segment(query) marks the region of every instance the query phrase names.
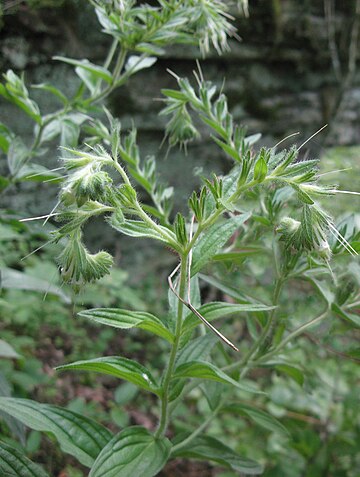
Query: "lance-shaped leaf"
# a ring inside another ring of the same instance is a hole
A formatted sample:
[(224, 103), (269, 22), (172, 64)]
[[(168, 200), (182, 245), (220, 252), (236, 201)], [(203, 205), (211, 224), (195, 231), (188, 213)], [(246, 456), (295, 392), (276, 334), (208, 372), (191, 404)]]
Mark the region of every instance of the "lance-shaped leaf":
[(103, 67), (92, 63), (87, 60), (88, 59), (78, 60), (72, 59), (60, 56), (55, 56), (53, 59), (57, 60), (73, 65), (90, 73), (94, 78), (101, 79), (105, 81), (110, 85), (113, 79), (110, 71)]
[(138, 426), (126, 428), (113, 438), (100, 454), (92, 467), (89, 477), (152, 477), (158, 474), (167, 462), (170, 453), (171, 445), (170, 441), (166, 438), (155, 438), (149, 431), (142, 427)]
[(32, 429), (53, 434), (58, 441), (62, 450), (67, 453), (75, 457), (79, 462), (88, 467), (91, 467), (94, 461), (102, 449), (109, 442), (112, 437), (111, 432), (103, 426), (88, 418), (82, 415), (60, 407), (36, 402), (32, 400), (0, 397), (0, 410), (1, 410), (16, 418), (24, 424)]
[(194, 248), (193, 253), (193, 257), (191, 273), (193, 275), (199, 272), (202, 267), (215, 255), (219, 252), (234, 233), (251, 215), (249, 212), (226, 220), (219, 221), (210, 227), (201, 235)]
[(131, 382), (139, 387), (151, 392), (158, 394), (159, 390), (158, 386), (154, 378), (151, 374), (149, 370), (142, 365), (132, 360), (115, 356), (109, 356), (88, 360), (84, 360), (57, 367), (56, 370), (73, 370), (90, 371), (113, 376)]
[(25, 456), (24, 456), (23, 452), (8, 445), (3, 442), (0, 442), (0, 475), (3, 477), (48, 477), (48, 475), (42, 468), (35, 464)]
[(357, 314), (351, 313), (345, 311), (339, 306), (335, 303), (333, 303), (331, 307), (332, 311), (342, 318), (348, 322), (349, 322), (357, 327), (360, 327), (360, 318)]
[(179, 365), (191, 361), (200, 359), (204, 360), (208, 358), (215, 344), (218, 343), (218, 338), (215, 334), (211, 333), (207, 333), (204, 335), (200, 336), (189, 342), (184, 347), (178, 354), (176, 362), (178, 366)]
[(249, 417), (253, 421), (260, 426), (272, 432), (273, 432), (288, 436), (289, 434), (285, 426), (281, 424), (278, 420), (268, 413), (255, 407), (251, 406), (247, 404), (239, 403), (232, 403), (225, 406), (223, 410), (233, 413), (245, 415)]
[(132, 237), (143, 238), (149, 238), (158, 240), (162, 241), (166, 243), (172, 247), (176, 244), (176, 236), (168, 229), (160, 225), (157, 225), (158, 230), (164, 232), (161, 234), (153, 229), (145, 223), (137, 220), (127, 220), (121, 223), (117, 222), (113, 219), (114, 220), (109, 220), (110, 225), (116, 230), (124, 234)]
[(233, 379), (221, 370), (212, 364), (208, 362), (198, 360), (196, 361), (192, 361), (179, 365), (174, 372), (173, 379), (186, 378), (193, 378), (209, 380), (215, 381), (226, 384), (229, 384), (243, 391), (253, 393), (264, 394), (261, 392), (254, 388), (244, 385)]
[(93, 309), (81, 311), (78, 315), (99, 323), (116, 328), (122, 329), (139, 328), (150, 332), (163, 338), (172, 343), (174, 339), (173, 335), (159, 319), (150, 313), (139, 311), (131, 311), (115, 308), (96, 308)]
[[(208, 321), (211, 321), (221, 317), (236, 313), (256, 312), (261, 311), (267, 311), (271, 310), (275, 308), (274, 306), (269, 306), (259, 303), (237, 304), (230, 303), (224, 302), (212, 302), (202, 306), (198, 310), (201, 315)], [(200, 322), (198, 318), (191, 313), (185, 318), (182, 328), (183, 332), (187, 332), (197, 326)]]
[(172, 455), (172, 457), (185, 457), (209, 461), (213, 461), (224, 467), (245, 475), (258, 475), (262, 473), (263, 469), (262, 465), (252, 460), (244, 458), (240, 456), (230, 448), (218, 440), (209, 436), (201, 436), (193, 440), (185, 447), (181, 448)]

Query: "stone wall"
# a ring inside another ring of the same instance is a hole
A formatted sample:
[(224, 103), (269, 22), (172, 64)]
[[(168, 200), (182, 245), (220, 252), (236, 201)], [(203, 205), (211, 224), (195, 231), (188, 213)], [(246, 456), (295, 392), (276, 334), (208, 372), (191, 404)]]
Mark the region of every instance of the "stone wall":
[[(354, 0), (341, 1), (332, 19), (325, 16), (323, 0), (249, 0), (250, 18), (237, 18), (236, 22), (242, 42), (231, 41), (231, 52), (219, 57), (214, 53), (201, 62), (204, 76), (218, 84), (228, 96), (231, 109), (237, 121), (247, 125), (249, 133), (261, 132), (263, 144), (272, 145), (291, 133), (299, 132), (298, 142), (308, 137), (326, 123), (330, 123), (327, 133), (323, 133), (309, 144), (312, 154), (319, 154), (324, 144), (352, 145), (359, 142), (360, 110), (360, 72), (356, 70), (350, 74), (348, 64), (351, 36), (354, 31)], [(0, 32), (0, 69), (26, 70), (26, 78), (29, 83), (51, 82), (67, 92), (75, 91), (77, 84), (70, 67), (50, 59), (55, 54), (76, 57), (86, 57), (93, 62), (101, 62), (110, 39), (99, 32), (96, 18), (86, 0), (66, 1), (61, 8), (34, 10), (23, 7), (16, 14), (3, 16), (3, 26)], [(182, 76), (191, 76), (197, 56), (196, 48), (172, 47), (152, 68), (133, 77), (128, 85), (114, 93), (108, 103), (109, 108), (119, 117), (126, 127), (133, 120), (139, 131), (139, 138), (144, 155), (155, 153), (163, 159), (166, 155), (166, 147), (158, 149), (164, 133), (165, 120), (156, 114), (162, 106), (158, 100), (160, 87), (174, 87), (174, 80), (165, 70), (169, 68)], [(197, 180), (193, 173), (194, 166), (207, 169), (210, 162), (215, 169), (226, 168), (223, 156), (212, 144), (206, 134), (189, 148), (188, 155), (184, 160), (178, 151), (172, 151), (171, 158), (163, 162), (163, 170), (168, 179), (183, 192), (184, 198)], [(0, 119), (25, 136), (29, 135), (31, 125), (23, 120), (23, 115), (1, 100)], [(335, 56), (330, 53), (328, 29), (334, 31), (333, 43), (337, 45), (341, 73), (333, 66)], [(34, 92), (43, 110), (48, 111), (56, 107), (55, 103)], [(177, 182), (184, 173), (187, 179), (185, 187)]]

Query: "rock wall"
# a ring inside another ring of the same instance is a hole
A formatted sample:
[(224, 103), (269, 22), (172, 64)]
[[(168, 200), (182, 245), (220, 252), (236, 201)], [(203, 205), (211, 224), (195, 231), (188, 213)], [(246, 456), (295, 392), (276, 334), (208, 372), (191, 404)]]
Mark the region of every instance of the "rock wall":
[[(360, 108), (360, 71), (355, 68), (358, 40), (356, 36), (359, 19), (355, 14), (355, 0), (345, 0), (331, 13), (332, 0), (249, 0), (250, 18), (237, 18), (236, 22), (242, 42), (231, 41), (231, 52), (220, 56), (214, 53), (200, 62), (204, 76), (218, 84), (228, 96), (231, 109), (237, 121), (247, 125), (249, 133), (262, 132), (262, 143), (272, 145), (292, 133), (299, 132), (298, 143), (311, 135), (324, 124), (329, 123), (328, 130), (315, 138), (309, 145), (312, 154), (318, 154), (324, 145), (351, 145), (359, 142)], [(67, 92), (75, 91), (77, 84), (70, 67), (50, 59), (54, 54), (72, 57), (86, 57), (93, 62), (102, 62), (110, 38), (100, 33), (95, 16), (86, 0), (66, 1), (60, 8), (32, 10), (23, 5), (15, 15), (5, 15), (0, 33), (0, 69), (26, 70), (26, 78), (29, 83), (51, 82)], [(144, 155), (154, 153), (164, 159), (166, 148), (158, 149), (164, 133), (165, 119), (156, 115), (162, 104), (158, 101), (160, 88), (174, 86), (174, 80), (165, 70), (169, 68), (182, 76), (191, 76), (198, 54), (196, 48), (172, 47), (150, 70), (146, 70), (133, 77), (128, 85), (115, 92), (108, 101), (109, 108), (128, 126), (133, 120), (139, 131), (139, 137)], [(185, 174), (187, 182), (183, 195), (198, 181), (193, 172), (194, 166), (207, 169), (210, 162), (215, 169), (223, 168), (223, 157), (205, 135), (192, 145), (185, 160), (178, 160), (182, 155), (177, 151), (172, 151), (172, 160), (165, 161), (163, 169), (169, 180), (182, 190), (177, 178)], [(27, 137), (32, 126), (10, 105), (1, 100), (0, 119)], [(57, 105), (34, 91), (43, 111), (53, 110)]]

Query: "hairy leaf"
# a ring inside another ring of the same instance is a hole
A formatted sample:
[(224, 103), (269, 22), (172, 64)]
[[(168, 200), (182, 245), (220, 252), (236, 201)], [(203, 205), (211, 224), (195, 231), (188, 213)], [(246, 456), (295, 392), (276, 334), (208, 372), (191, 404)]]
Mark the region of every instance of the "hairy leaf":
[(226, 220), (221, 220), (210, 227), (201, 235), (194, 248), (191, 274), (194, 275), (199, 272), (202, 267), (216, 254), (217, 254), (230, 238), (233, 234), (251, 215), (249, 212)]

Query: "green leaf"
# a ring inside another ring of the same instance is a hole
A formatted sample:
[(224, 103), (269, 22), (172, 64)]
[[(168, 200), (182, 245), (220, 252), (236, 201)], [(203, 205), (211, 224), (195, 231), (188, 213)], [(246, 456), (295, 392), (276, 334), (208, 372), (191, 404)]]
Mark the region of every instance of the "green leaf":
[(112, 75), (109, 70), (101, 66), (92, 63), (86, 59), (78, 60), (68, 58), (60, 56), (56, 56), (52, 59), (61, 61), (78, 67), (90, 73), (93, 78), (101, 79), (105, 81), (109, 84), (111, 84), (113, 79)]
[(247, 213), (222, 221), (220, 221), (211, 226), (202, 234), (200, 236), (193, 250), (193, 259), (191, 272), (192, 276), (199, 272), (204, 265), (211, 260), (213, 256), (217, 254), (235, 232), (251, 215), (251, 213)]
[(260, 156), (260, 157), (255, 164), (254, 169), (254, 179), (258, 182), (263, 182), (266, 177), (268, 170), (267, 164), (263, 156)]
[(288, 436), (289, 434), (288, 430), (278, 420), (268, 413), (250, 405), (241, 403), (234, 403), (225, 406), (222, 410), (228, 411), (232, 413), (239, 413), (247, 416), (257, 424), (262, 427), (272, 432), (278, 433), (284, 435), (284, 434)]
[(158, 394), (159, 390), (157, 383), (147, 368), (132, 360), (115, 356), (109, 356), (88, 360), (84, 360), (57, 367), (56, 370), (74, 370), (90, 371), (110, 375), (130, 382), (148, 391)]
[(213, 261), (230, 261), (231, 263), (242, 262), (247, 257), (261, 254), (262, 253), (267, 251), (262, 247), (242, 247), (242, 249), (237, 251), (233, 252), (220, 253), (213, 256)]
[(207, 359), (210, 354), (212, 349), (217, 342), (218, 344), (218, 338), (215, 334), (211, 333), (207, 333), (204, 335), (196, 338), (187, 343), (187, 345), (179, 352), (177, 357), (176, 364), (179, 365), (191, 361), (200, 359)]
[(51, 93), (55, 96), (64, 104), (68, 103), (68, 100), (66, 96), (57, 88), (51, 84), (49, 83), (40, 83), (42, 84), (31, 85), (31, 88), (37, 89), (50, 92)]
[(0, 339), (0, 358), (4, 358), (15, 359), (20, 358), (20, 356), (13, 348), (9, 343)]
[(7, 160), (9, 169), (13, 177), (17, 177), (18, 173), (29, 156), (30, 152), (24, 143), (19, 137), (15, 137), (10, 144), (8, 151)]
[(350, 313), (346, 312), (340, 307), (335, 303), (334, 302), (331, 306), (332, 311), (336, 313), (339, 316), (349, 322), (358, 327), (360, 327), (360, 316), (353, 313)]
[(238, 473), (242, 473), (246, 475), (258, 475), (262, 473), (263, 469), (262, 465), (252, 460), (244, 458), (240, 456), (230, 448), (215, 438), (208, 436), (201, 436), (191, 441), (188, 446), (182, 448), (175, 452), (171, 457), (182, 457), (191, 458), (215, 462), (226, 468), (230, 469)]
[[(25, 446), (26, 438), (25, 429), (22, 423), (16, 419), (9, 415), (1, 411), (0, 412), (0, 417), (4, 419), (8, 427), (10, 432), (18, 438), (23, 446)], [(0, 396), (10, 397), (12, 393), (12, 389), (10, 384), (2, 373), (0, 371)]]
[(179, 365), (175, 370), (173, 375), (173, 379), (186, 378), (193, 378), (209, 380), (215, 381), (226, 384), (229, 384), (243, 391), (252, 393), (263, 394), (262, 392), (254, 388), (246, 386), (236, 381), (229, 376), (220, 369), (210, 363), (203, 361), (199, 360), (197, 361), (192, 361)]
[(75, 147), (78, 145), (78, 141), (80, 133), (80, 129), (79, 125), (69, 119), (64, 118), (60, 122), (60, 145), (63, 147)]
[[(224, 142), (213, 136), (212, 137), (212, 138), (216, 143), (219, 147), (221, 147), (224, 151), (225, 152), (236, 161), (239, 162), (241, 159), (239, 152), (238, 153), (235, 149)], [(208, 122), (210, 121), (205, 121), (210, 125), (210, 126), (212, 125)]]
[(8, 445), (3, 442), (0, 442), (0, 473), (2, 477), (48, 477), (48, 474), (39, 466), (35, 464), (25, 456), (23, 452)]
[(26, 273), (15, 270), (8, 268), (1, 268), (1, 280), (0, 284), (2, 289), (15, 289), (36, 291), (46, 293), (54, 294), (58, 296), (66, 303), (71, 303), (71, 299), (65, 293), (61, 288), (45, 280), (28, 275)]
[(154, 333), (154, 334), (164, 338), (172, 344), (174, 337), (172, 334), (158, 318), (151, 314), (146, 312), (138, 311), (137, 312), (114, 308), (97, 308), (88, 310), (81, 311), (78, 315), (96, 322), (99, 323), (116, 328), (124, 329), (128, 329), (136, 327)]
[(24, 111), (27, 115), (31, 117), (37, 124), (41, 124), (42, 120), (38, 105), (32, 100), (27, 96), (27, 91), (24, 87), (24, 91), (18, 92), (11, 92), (10, 88), (8, 83), (5, 88), (4, 84), (0, 84), (0, 95), (1, 95)]
[(115, 436), (102, 451), (96, 460), (90, 472), (89, 477), (152, 477), (157, 475), (167, 462), (170, 453), (171, 445), (170, 441), (166, 438), (155, 438), (149, 431), (139, 425), (125, 429)]
[(0, 121), (0, 149), (1, 149), (6, 153), (7, 153), (11, 142), (13, 137), (13, 133), (9, 130), (9, 128), (2, 123)]
[[(113, 228), (124, 234), (132, 237), (143, 238), (149, 238), (159, 240), (169, 244), (169, 245), (173, 246), (170, 241), (167, 240), (161, 235), (155, 231), (145, 223), (140, 221), (134, 220), (127, 220), (120, 224), (111, 219), (110, 223)], [(159, 229), (163, 230), (164, 234), (168, 235), (173, 236), (173, 239), (176, 243), (176, 238), (174, 234), (168, 229), (159, 225), (158, 224)]]
[[(212, 302), (204, 305), (198, 309), (200, 313), (207, 321), (211, 321), (216, 319), (222, 317), (235, 313), (242, 313), (264, 311), (269, 311), (277, 307), (269, 306), (259, 303), (236, 304), (232, 303), (224, 302)], [(191, 311), (185, 318), (182, 329), (184, 333), (192, 329), (198, 325), (200, 321)]]
[(216, 278), (202, 274), (199, 274), (199, 278), (214, 287), (220, 290), (226, 294), (233, 298), (239, 302), (244, 304), (247, 303), (254, 302), (253, 298), (239, 291), (239, 289), (232, 286), (226, 283), (224, 283)]
[(283, 373), (287, 375), (291, 378), (301, 386), (303, 385), (304, 381), (304, 375), (302, 371), (302, 370), (297, 367), (284, 363), (280, 363), (275, 366), (276, 370)]
[(18, 174), (17, 173), (17, 178), (22, 181), (43, 182), (49, 180), (53, 183), (57, 183), (62, 180), (62, 176), (57, 172), (52, 171), (43, 166), (38, 164), (32, 163), (31, 164), (27, 164), (21, 168)]
[(41, 403), (25, 399), (10, 398), (0, 397), (0, 409), (21, 421), (24, 424), (32, 429), (53, 434), (58, 441), (62, 450), (67, 453), (75, 457), (79, 462), (88, 467), (90, 467), (104, 446), (108, 443), (112, 436), (111, 432), (101, 425), (90, 419), (82, 415), (60, 407)]
[(285, 374), (288, 376), (301, 386), (303, 385), (304, 381), (304, 375), (303, 371), (299, 368), (295, 366), (289, 364), (285, 362), (279, 361), (268, 361), (261, 366), (264, 367), (269, 367), (273, 368), (277, 371)]
[(144, 57), (135, 55), (131, 55), (127, 60), (125, 67), (125, 70), (131, 74), (133, 74), (143, 69), (151, 67), (157, 60), (157, 58), (155, 57)]

